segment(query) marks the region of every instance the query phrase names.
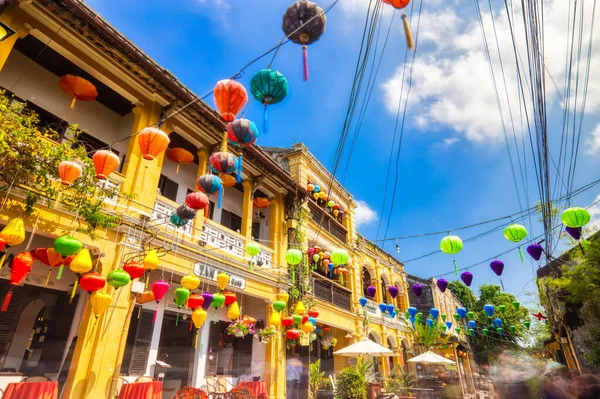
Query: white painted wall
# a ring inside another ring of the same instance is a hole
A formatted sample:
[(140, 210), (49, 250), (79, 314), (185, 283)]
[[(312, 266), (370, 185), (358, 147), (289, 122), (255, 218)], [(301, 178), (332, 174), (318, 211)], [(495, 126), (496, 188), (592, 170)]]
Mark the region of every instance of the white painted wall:
[[(70, 109), (72, 98), (62, 91), (59, 85), (59, 78), (17, 51), (12, 51), (0, 75), (0, 86), (15, 93), (21, 99), (30, 101), (71, 124), (77, 124), (80, 129), (108, 144), (112, 143), (130, 135), (133, 122), (132, 114), (122, 117), (96, 101), (84, 102), (78, 101), (74, 110)], [(129, 141), (124, 141), (113, 146), (121, 156), (125, 155)]]
[[(194, 163), (186, 165), (180, 165), (179, 169), (179, 173), (177, 173), (177, 164), (171, 161), (165, 156), (161, 172), (165, 176), (179, 184), (176, 201), (179, 205), (184, 203), (188, 188), (196, 192), (196, 178), (198, 169), (198, 165), (194, 164)], [(214, 199), (216, 202), (216, 195)]]

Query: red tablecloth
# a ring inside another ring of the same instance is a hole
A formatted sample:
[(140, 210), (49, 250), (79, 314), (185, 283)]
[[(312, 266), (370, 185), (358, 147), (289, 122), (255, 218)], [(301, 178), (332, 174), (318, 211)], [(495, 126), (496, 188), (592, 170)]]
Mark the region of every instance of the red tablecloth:
[(240, 387), (246, 387), (250, 389), (255, 395), (257, 399), (266, 398), (268, 395), (268, 391), (267, 384), (268, 383), (264, 382), (244, 381), (246, 382), (241, 382), (237, 385)]
[(158, 381), (152, 382), (144, 382), (125, 384), (123, 385), (119, 394), (119, 399), (162, 399), (162, 382)]
[(45, 382), (31, 382), (9, 383), (1, 399), (57, 399), (58, 395), (58, 382), (54, 381), (49, 381)]

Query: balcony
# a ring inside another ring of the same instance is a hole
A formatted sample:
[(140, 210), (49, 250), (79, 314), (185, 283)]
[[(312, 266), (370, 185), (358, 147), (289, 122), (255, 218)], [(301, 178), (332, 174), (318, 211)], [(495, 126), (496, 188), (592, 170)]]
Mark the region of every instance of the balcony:
[(318, 278), (312, 278), (311, 280), (313, 293), (316, 298), (334, 305), (346, 310), (351, 311), (351, 291), (337, 284), (330, 281)]
[(308, 203), (311, 215), (311, 219), (318, 225), (323, 229), (330, 233), (330, 234), (344, 243), (348, 242), (347, 241), (347, 230), (338, 222), (330, 215), (318, 205), (310, 200)]

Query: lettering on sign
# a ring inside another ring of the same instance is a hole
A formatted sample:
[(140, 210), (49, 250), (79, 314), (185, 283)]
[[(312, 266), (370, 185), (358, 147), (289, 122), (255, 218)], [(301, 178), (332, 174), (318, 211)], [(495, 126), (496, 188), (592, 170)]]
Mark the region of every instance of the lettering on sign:
[[(214, 281), (217, 281), (217, 275), (224, 270), (220, 270), (211, 266), (204, 264), (200, 262), (196, 262), (194, 266), (194, 274), (199, 277)], [(246, 281), (245, 278), (226, 272), (230, 277), (229, 286), (240, 289), (245, 289), (246, 285)]]

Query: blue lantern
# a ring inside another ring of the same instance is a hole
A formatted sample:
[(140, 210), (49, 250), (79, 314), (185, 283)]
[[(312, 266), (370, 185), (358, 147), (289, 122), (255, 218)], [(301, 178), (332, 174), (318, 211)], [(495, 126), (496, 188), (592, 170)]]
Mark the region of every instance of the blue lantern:
[(488, 304), (486, 304), (483, 309), (484, 309), (484, 312), (490, 317), (492, 317), (494, 313), (495, 310), (494, 305)]
[(410, 315), (409, 320), (414, 326), (415, 321), (415, 317), (411, 316)]
[(387, 304), (386, 309), (386, 310), (391, 316), (392, 312), (393, 314), (395, 309), (394, 305), (390, 304)]
[(439, 314), (439, 309), (435, 308), (431, 308), (429, 313), (433, 318), (435, 321), (438, 318)]
[(359, 303), (363, 308), (367, 305), (368, 301), (366, 298), (363, 297), (359, 299)]
[(469, 322), (468, 320), (468, 325), (470, 328), (475, 329), (476, 325), (476, 322), (474, 320), (470, 320)]
[(414, 307), (409, 307), (408, 310), (408, 312), (411, 317), (415, 317), (417, 313), (418, 310)]
[(380, 303), (379, 306), (380, 311), (383, 313), (385, 313), (387, 309), (387, 305), (384, 303)]
[(450, 321), (446, 321), (446, 323), (445, 323), (448, 329), (450, 330), (452, 328), (452, 324), (454, 324)]
[(390, 313), (391, 318), (395, 318), (396, 316), (396, 312), (394, 311)]
[(317, 320), (315, 319), (317, 318), (315, 318), (311, 316), (311, 317), (308, 318), (308, 320), (313, 326), (316, 325)]
[(432, 319), (428, 319), (426, 322), (427, 326), (431, 328), (433, 327), (433, 321)]
[(501, 327), (503, 323), (502, 319), (498, 318), (497, 318), (494, 320), (496, 325), (499, 327)]
[(460, 307), (456, 309), (457, 314), (463, 319), (466, 318), (467, 311), (464, 307)]

